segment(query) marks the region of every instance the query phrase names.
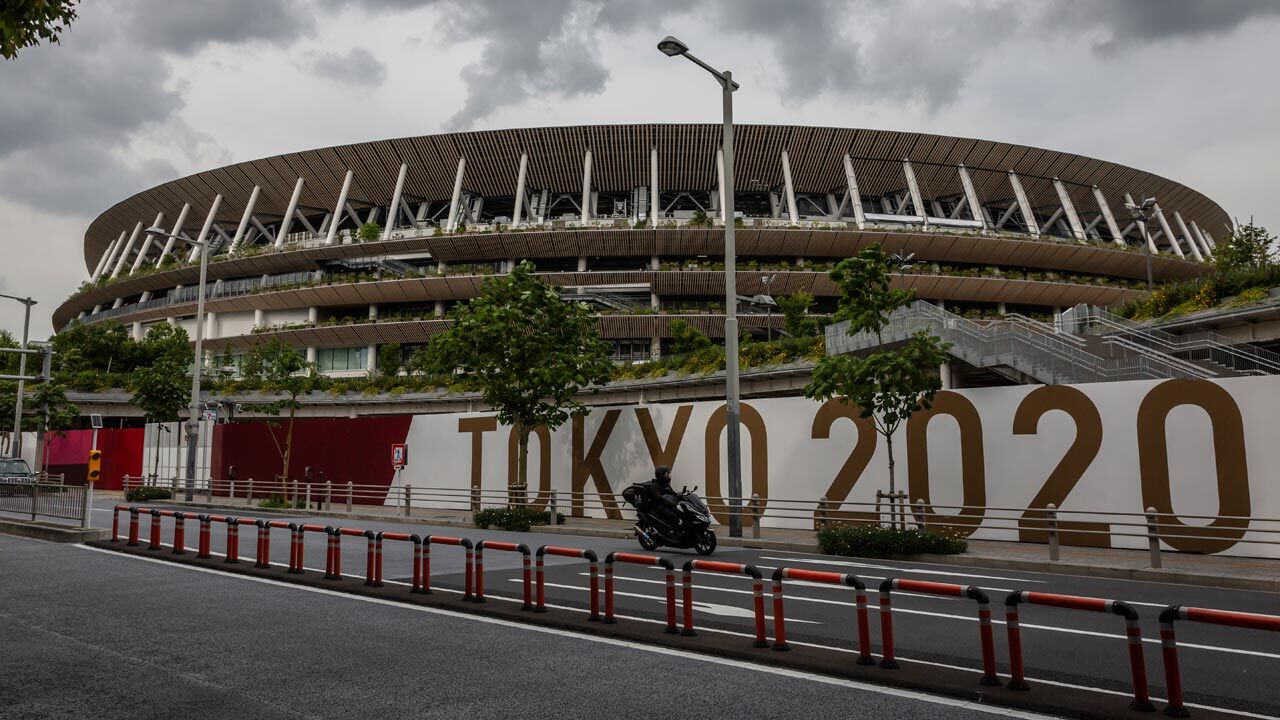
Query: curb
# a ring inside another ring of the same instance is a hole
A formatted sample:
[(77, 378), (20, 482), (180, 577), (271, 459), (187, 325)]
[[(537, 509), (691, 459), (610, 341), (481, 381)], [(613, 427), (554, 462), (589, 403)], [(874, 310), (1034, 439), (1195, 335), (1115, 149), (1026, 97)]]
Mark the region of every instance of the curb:
[[(1214, 575), (1166, 569), (1112, 567), (1071, 563), (960, 555), (943, 555), (922, 554), (891, 558), (898, 561), (949, 566), (1022, 571), (1050, 574), (1150, 582), (1227, 589), (1269, 592), (1280, 592), (1280, 578), (1274, 579), (1238, 576)], [(476, 528), (473, 523), (452, 518), (434, 518), (427, 516), (327, 513), (301, 509), (290, 511), (257, 508), (250, 505), (223, 503), (182, 502), (181, 506), (242, 511), (252, 509), (255, 514), (266, 516), (300, 516), (334, 518), (377, 522), (416, 523), (450, 527)], [(762, 540), (747, 538), (723, 538), (718, 542), (721, 547), (797, 552), (821, 555), (817, 543)], [(633, 537), (631, 530), (567, 526), (538, 526), (537, 533), (575, 536), (626, 539)]]
[(107, 540), (111, 532), (104, 528), (90, 528), (86, 529), (41, 522), (32, 522), (7, 519), (0, 519), (0, 534), (4, 534), (47, 541), (67, 543), (79, 543), (96, 540)]

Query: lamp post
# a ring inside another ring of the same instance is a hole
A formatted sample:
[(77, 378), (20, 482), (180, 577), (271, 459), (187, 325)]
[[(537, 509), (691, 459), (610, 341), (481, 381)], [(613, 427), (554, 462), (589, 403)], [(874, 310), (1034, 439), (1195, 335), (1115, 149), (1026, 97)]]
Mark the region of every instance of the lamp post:
[[(26, 352), (19, 354), (19, 367), (15, 408), (13, 437), (10, 442), (10, 455), (14, 457), (21, 457), (21, 422), (24, 400), (24, 378), (26, 374)], [(22, 297), (0, 294), (0, 297), (15, 300), (25, 305), (23, 333), (20, 349), (27, 350), (31, 307), (38, 303), (29, 297)]]
[[(191, 396), (189, 410), (189, 416), (186, 426), (187, 446), (185, 492), (185, 501), (192, 501), (194, 496), (194, 480), (196, 472), (197, 449), (201, 408), (200, 399), (200, 381), (203, 358), (202, 351), (204, 317), (204, 304), (209, 247), (207, 239), (194, 240), (169, 233), (159, 227), (150, 227), (146, 232), (187, 243), (199, 247), (200, 259), (199, 284), (197, 290), (197, 308), (195, 318), (195, 330)], [(216, 211), (217, 203), (210, 213), (211, 219)]]
[(1147, 222), (1150, 212), (1156, 203), (1156, 197), (1145, 198), (1139, 205), (1132, 202), (1126, 202), (1125, 207), (1133, 220), (1137, 222), (1142, 233), (1143, 243), (1146, 260), (1147, 289), (1150, 293), (1153, 288), (1151, 239), (1150, 241)]
[(735, 220), (734, 199), (734, 152), (732, 106), (733, 93), (740, 88), (729, 71), (719, 71), (691, 54), (687, 45), (672, 36), (667, 36), (656, 45), (659, 50), (669, 57), (682, 56), (710, 73), (721, 86), (723, 110), (724, 220), (726, 313), (725, 322), (727, 461), (728, 475), (729, 533), (731, 537), (742, 537), (742, 525), (738, 507), (743, 494), (741, 478), (741, 450), (738, 351), (737, 293), (735, 268), (736, 256), (734, 229)]
[(772, 338), (772, 324), (771, 320), (772, 314), (772, 308), (776, 303), (769, 290), (769, 286), (773, 284), (777, 278), (777, 274), (761, 276), (760, 280), (762, 288), (764, 291), (764, 296), (767, 300), (766, 304), (767, 312), (767, 342), (771, 342)]

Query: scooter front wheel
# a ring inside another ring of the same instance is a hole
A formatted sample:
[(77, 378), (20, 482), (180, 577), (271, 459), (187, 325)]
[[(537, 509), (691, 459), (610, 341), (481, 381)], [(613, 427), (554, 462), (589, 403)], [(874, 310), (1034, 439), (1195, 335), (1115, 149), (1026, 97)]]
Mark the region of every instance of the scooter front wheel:
[(699, 555), (707, 556), (712, 554), (715, 550), (717, 546), (717, 538), (714, 532), (708, 528), (700, 534), (694, 548)]
[(644, 550), (652, 552), (658, 549), (659, 545), (651, 536), (638, 531), (636, 534), (640, 545)]

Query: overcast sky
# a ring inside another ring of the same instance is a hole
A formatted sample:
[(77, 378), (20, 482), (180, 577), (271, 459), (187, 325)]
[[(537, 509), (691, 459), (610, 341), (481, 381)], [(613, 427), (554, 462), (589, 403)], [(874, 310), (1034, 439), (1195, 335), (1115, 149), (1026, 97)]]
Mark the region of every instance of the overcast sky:
[[(93, 217), (121, 199), (160, 182), (222, 164), (335, 144), (461, 129), (619, 122), (717, 122), (721, 113), (715, 82), (685, 62), (665, 58), (653, 46), (662, 35), (677, 34), (706, 60), (733, 71), (743, 90), (736, 95), (735, 119), (744, 123), (809, 124), (936, 132), (1020, 143), (1100, 157), (1164, 175), (1204, 192), (1234, 216), (1280, 229), (1280, 211), (1273, 196), (1280, 188), (1280, 0), (509, 0), (91, 0), (59, 44), (27, 49), (0, 68), (0, 293), (35, 296), (33, 336), (47, 336), (52, 312), (87, 276), (82, 259), (83, 234)], [(1, 301), (0, 327), (21, 331), (21, 305)]]

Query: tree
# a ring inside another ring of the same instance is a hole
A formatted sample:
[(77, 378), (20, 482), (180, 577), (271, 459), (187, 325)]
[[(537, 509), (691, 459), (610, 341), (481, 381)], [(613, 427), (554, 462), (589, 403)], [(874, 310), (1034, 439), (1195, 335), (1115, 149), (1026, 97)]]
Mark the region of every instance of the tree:
[(713, 343), (706, 335), (683, 320), (676, 319), (671, 321), (669, 329), (673, 339), (672, 348), (673, 352), (678, 355), (687, 354), (710, 348)]
[(297, 398), (325, 388), (330, 384), (329, 378), (316, 372), (312, 364), (307, 362), (304, 355), (295, 348), (274, 337), (270, 341), (257, 345), (245, 356), (242, 371), (243, 377), (260, 382), (263, 392), (273, 394), (282, 394), (286, 397), (275, 401), (246, 405), (247, 409), (269, 415), (277, 416), (287, 410), (288, 421), (285, 439), (283, 445), (276, 436), (274, 423), (268, 423), (268, 428), (282, 460), (281, 481), (287, 481), (291, 459), (293, 430), (296, 412), (302, 406)]
[(586, 408), (575, 396), (585, 387), (606, 382), (612, 372), (609, 344), (598, 338), (595, 317), (585, 303), (566, 303), (555, 288), (534, 277), (534, 265), (524, 260), (509, 275), (486, 279), (481, 295), (453, 309), (450, 328), (434, 337), (429, 348), (432, 369), (442, 373), (456, 372), (460, 386), (479, 393), (484, 402), (496, 411), (499, 421), (514, 428), (518, 435), (518, 479), (527, 488), (528, 435), (540, 425), (553, 430)]
[(364, 242), (375, 241), (380, 239), (383, 230), (382, 226), (375, 222), (369, 222), (362, 225), (357, 231), (357, 237), (359, 241)]
[[(20, 355), (16, 353), (11, 353), (5, 352), (0, 354), (0, 374), (14, 375), (18, 373), (20, 362)], [(9, 330), (0, 329), (0, 348), (13, 349), (18, 349), (21, 344)]]
[(787, 334), (796, 338), (807, 338), (816, 337), (818, 333), (818, 324), (817, 319), (807, 315), (815, 301), (814, 296), (802, 290), (787, 296), (781, 296), (775, 299), (784, 316), (784, 329)]
[(178, 421), (181, 409), (189, 403), (191, 386), (188, 372), (194, 354), (189, 346), (186, 331), (179, 326), (160, 323), (151, 327), (139, 347), (138, 353), (142, 361), (130, 376), (130, 384), (133, 395), (132, 404), (142, 410), (149, 421), (159, 423)]
[(15, 59), (21, 49), (37, 45), (42, 41), (58, 44), (60, 35), (77, 16), (75, 6), (79, 0), (6, 0), (0, 7), (0, 55), (7, 59)]
[(1264, 269), (1277, 263), (1276, 236), (1270, 234), (1265, 227), (1250, 223), (1236, 227), (1228, 238), (1215, 249), (1215, 262), (1219, 271), (1248, 270)]
[[(814, 370), (811, 382), (804, 389), (805, 397), (821, 400), (837, 398), (858, 408), (862, 418), (869, 420), (887, 443), (890, 493), (896, 491), (893, 434), (915, 412), (929, 407), (941, 386), (938, 368), (945, 361), (948, 344), (922, 330), (913, 335), (896, 351), (883, 350), (861, 357), (847, 354), (823, 357)], [(914, 291), (890, 289), (890, 279), (895, 267), (879, 245), (871, 245), (855, 257), (841, 261), (829, 274), (842, 292), (835, 320), (849, 320), (849, 334), (867, 332), (876, 334), (878, 349), (883, 347), (882, 333), (892, 311), (914, 300)]]
[(398, 374), (403, 364), (402, 351), (400, 343), (388, 343), (379, 347), (378, 352), (378, 366), (379, 370), (384, 376), (393, 377)]
[(62, 331), (53, 336), (53, 371), (58, 374), (74, 374), (87, 371), (108, 372), (131, 372), (137, 361), (136, 344), (125, 326), (118, 322), (108, 321), (87, 325), (74, 320)]

